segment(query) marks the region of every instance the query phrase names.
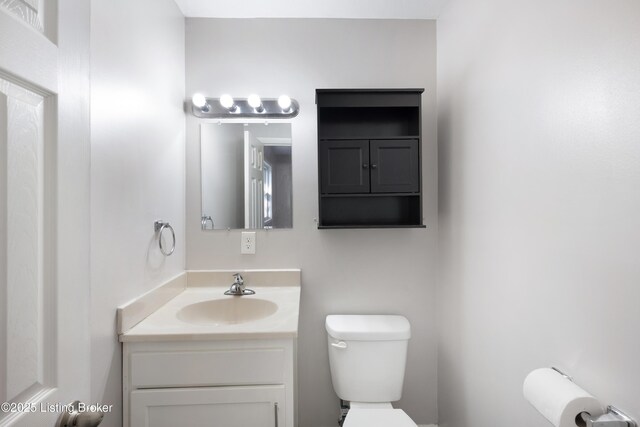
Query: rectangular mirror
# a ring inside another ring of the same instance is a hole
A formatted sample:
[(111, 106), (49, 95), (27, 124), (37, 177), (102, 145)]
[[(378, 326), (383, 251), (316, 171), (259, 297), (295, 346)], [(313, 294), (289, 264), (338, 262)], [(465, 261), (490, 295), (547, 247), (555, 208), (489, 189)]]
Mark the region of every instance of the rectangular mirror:
[(292, 228), (292, 148), (291, 127), (290, 123), (250, 123), (232, 123), (210, 124), (201, 124), (201, 183), (202, 205), (201, 224), (203, 230), (232, 229), (257, 229)]

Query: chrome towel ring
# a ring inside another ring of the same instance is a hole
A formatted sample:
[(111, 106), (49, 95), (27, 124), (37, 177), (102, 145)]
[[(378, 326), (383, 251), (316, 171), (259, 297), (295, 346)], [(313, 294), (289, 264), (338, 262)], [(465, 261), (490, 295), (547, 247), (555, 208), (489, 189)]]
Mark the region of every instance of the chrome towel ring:
[[(168, 256), (172, 255), (175, 249), (176, 242), (176, 238), (174, 230), (172, 226), (167, 222), (163, 222), (162, 220), (158, 220), (154, 222), (154, 231), (158, 234), (158, 238), (159, 246), (161, 252), (164, 256)], [(162, 234), (165, 229), (170, 229), (172, 237), (172, 243), (171, 248), (168, 252), (164, 249), (162, 241)]]

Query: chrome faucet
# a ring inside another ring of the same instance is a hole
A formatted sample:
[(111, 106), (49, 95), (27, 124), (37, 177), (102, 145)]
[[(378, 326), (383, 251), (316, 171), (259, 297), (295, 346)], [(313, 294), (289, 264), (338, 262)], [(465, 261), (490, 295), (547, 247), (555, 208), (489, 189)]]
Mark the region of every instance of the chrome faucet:
[(234, 279), (234, 283), (229, 287), (231, 288), (223, 293), (226, 295), (232, 295), (237, 296), (252, 295), (256, 292), (250, 289), (246, 289), (243, 278), (240, 273), (236, 273), (233, 275)]

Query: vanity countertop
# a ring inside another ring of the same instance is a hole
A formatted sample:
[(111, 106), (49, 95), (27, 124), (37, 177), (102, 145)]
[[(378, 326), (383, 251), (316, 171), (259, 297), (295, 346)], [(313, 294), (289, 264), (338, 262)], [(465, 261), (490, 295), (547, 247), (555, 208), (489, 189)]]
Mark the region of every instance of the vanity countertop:
[[(175, 341), (188, 341), (297, 338), (300, 294), (300, 285), (294, 280), (281, 287), (273, 283), (255, 284), (247, 283), (247, 287), (255, 291), (255, 295), (233, 296), (223, 295), (229, 286), (212, 285), (208, 286), (199, 283), (193, 287), (186, 284), (197, 281), (179, 276), (156, 290), (120, 308), (118, 312), (119, 338), (121, 342)], [(148, 307), (157, 295), (167, 294), (167, 288), (175, 288), (175, 296), (160, 304), (151, 311)], [(143, 309), (150, 313), (129, 328), (122, 326), (127, 322), (123, 318)], [(227, 319), (219, 320), (206, 318), (210, 315), (215, 317), (226, 316), (233, 318), (239, 314), (243, 316), (257, 316), (257, 319), (234, 322)], [(175, 283), (184, 283), (184, 288), (176, 287)], [(196, 274), (202, 276), (202, 271)]]

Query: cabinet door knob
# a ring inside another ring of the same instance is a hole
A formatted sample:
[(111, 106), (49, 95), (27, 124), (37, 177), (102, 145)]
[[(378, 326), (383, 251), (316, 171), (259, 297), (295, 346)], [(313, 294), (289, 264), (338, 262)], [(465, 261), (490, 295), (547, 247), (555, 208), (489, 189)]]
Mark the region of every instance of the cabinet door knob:
[(362, 165), (363, 169), (367, 169), (368, 168), (368, 164), (365, 163)]
[(376, 169), (377, 168), (377, 164), (372, 164), (371, 167), (372, 169)]

